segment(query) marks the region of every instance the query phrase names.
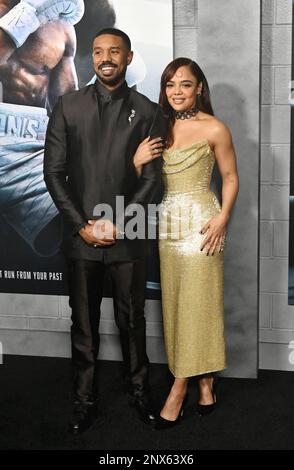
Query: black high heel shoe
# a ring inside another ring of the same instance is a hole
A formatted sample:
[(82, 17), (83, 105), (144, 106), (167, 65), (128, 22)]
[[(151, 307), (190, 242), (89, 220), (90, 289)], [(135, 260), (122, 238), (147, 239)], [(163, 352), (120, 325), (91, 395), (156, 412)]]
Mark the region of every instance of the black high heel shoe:
[(187, 400), (187, 393), (185, 397), (183, 400), (181, 408), (179, 413), (176, 419), (172, 421), (166, 419), (159, 415), (158, 416), (155, 421), (155, 429), (158, 430), (162, 430), (171, 428), (179, 424), (181, 421), (184, 414), (184, 407)]
[(216, 407), (216, 387), (215, 380), (214, 378), (211, 391), (213, 399), (213, 403), (212, 404), (204, 405), (197, 403), (197, 411), (200, 416), (205, 416), (213, 412)]

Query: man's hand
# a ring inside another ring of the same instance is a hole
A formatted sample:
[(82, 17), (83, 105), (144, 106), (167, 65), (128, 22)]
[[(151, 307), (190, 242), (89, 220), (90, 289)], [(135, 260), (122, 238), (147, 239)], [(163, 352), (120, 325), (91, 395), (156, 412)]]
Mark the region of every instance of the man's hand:
[(73, 25), (80, 21), (84, 13), (84, 0), (21, 0), (18, 4), (13, 7), (9, 12), (0, 19), (0, 26), (10, 37), (18, 47), (22, 46), (30, 34), (36, 31), (41, 25), (51, 21), (62, 20)]
[(116, 231), (116, 227), (108, 220), (101, 219), (99, 220), (89, 220), (87, 225), (79, 231), (80, 235), (87, 244), (94, 246), (102, 246), (100, 247), (112, 245), (115, 243), (115, 239), (117, 235)]
[(93, 232), (97, 239), (108, 239), (115, 240), (117, 235), (117, 231), (116, 227), (110, 220), (106, 219), (101, 219), (97, 220), (89, 220), (88, 223), (92, 225), (93, 225)]

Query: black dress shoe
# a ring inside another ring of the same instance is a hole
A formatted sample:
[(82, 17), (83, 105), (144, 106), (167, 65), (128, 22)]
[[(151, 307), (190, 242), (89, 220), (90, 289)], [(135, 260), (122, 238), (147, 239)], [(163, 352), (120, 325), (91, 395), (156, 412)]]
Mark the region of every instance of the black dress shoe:
[(84, 431), (90, 427), (94, 422), (97, 417), (97, 401), (93, 402), (75, 402), (73, 411), (71, 419), (69, 425), (69, 431), (73, 434), (78, 434)]
[(135, 408), (140, 419), (144, 422), (148, 424), (154, 424), (155, 420), (155, 413), (153, 407), (152, 401), (148, 395), (137, 396), (131, 395), (129, 393), (128, 398), (129, 405)]
[(180, 423), (183, 416), (184, 411), (183, 410), (183, 406), (180, 411), (178, 416), (177, 416), (176, 420), (170, 421), (172, 420), (167, 420), (160, 415), (157, 418), (155, 424), (155, 429), (158, 430), (163, 430), (171, 428), (179, 424)]
[(175, 420), (168, 420), (164, 418), (160, 415), (156, 418), (155, 427), (156, 430), (162, 430), (171, 428), (179, 424), (181, 421), (184, 414), (184, 407), (187, 401), (187, 393), (183, 401), (181, 408), (177, 417)]

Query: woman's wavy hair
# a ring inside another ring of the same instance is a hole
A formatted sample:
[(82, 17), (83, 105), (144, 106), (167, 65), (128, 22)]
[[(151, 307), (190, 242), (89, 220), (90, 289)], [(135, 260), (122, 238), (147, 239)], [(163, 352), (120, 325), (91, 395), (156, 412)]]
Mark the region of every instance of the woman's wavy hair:
[(168, 121), (168, 130), (166, 142), (167, 147), (170, 147), (173, 143), (173, 139), (172, 130), (175, 120), (174, 110), (169, 104), (166, 93), (166, 86), (167, 84), (175, 74), (178, 68), (184, 66), (188, 66), (195, 77), (198, 83), (202, 82), (202, 88), (201, 95), (197, 96), (197, 106), (199, 110), (211, 115), (214, 115), (211, 103), (209, 87), (207, 80), (202, 70), (196, 62), (188, 58), (181, 57), (176, 59), (169, 63), (163, 72), (161, 78), (161, 87), (159, 101), (165, 117)]

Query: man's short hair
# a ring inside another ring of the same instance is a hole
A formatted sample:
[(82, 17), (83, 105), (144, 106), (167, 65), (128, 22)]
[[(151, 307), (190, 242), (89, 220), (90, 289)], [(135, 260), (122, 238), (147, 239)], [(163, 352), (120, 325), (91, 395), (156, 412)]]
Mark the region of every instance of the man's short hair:
[(93, 39), (94, 40), (98, 37), (105, 34), (108, 34), (116, 36), (121, 37), (124, 43), (128, 50), (129, 51), (131, 51), (131, 42), (129, 36), (124, 32), (118, 29), (114, 28), (104, 28), (97, 33)]

